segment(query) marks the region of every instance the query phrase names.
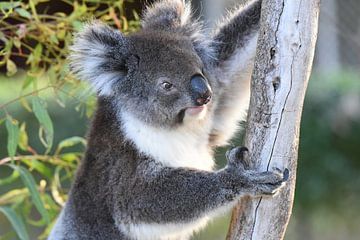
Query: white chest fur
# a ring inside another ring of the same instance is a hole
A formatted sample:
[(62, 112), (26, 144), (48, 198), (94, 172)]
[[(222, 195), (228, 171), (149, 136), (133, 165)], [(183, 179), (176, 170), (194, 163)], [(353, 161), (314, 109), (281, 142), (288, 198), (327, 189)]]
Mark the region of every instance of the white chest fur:
[(128, 113), (121, 113), (121, 118), (126, 137), (130, 139), (142, 153), (152, 157), (157, 161), (161, 162), (164, 166), (173, 167), (185, 167), (209, 171), (213, 169), (214, 163), (212, 155), (207, 146), (208, 131), (204, 123), (196, 123), (174, 129), (165, 129), (152, 127), (140, 121)]
[[(152, 157), (164, 165), (170, 167), (186, 167), (196, 169), (209, 171), (213, 170), (214, 164), (213, 156), (208, 148), (208, 137), (210, 124), (205, 121), (192, 119), (195, 121), (172, 130), (152, 127), (140, 121), (127, 112), (120, 115), (122, 123), (122, 127), (127, 138), (131, 140), (136, 146), (138, 150), (144, 154)], [(195, 220), (185, 223), (151, 224), (147, 223), (129, 224), (117, 223), (118, 227), (125, 233), (137, 240), (172, 240), (187, 239), (195, 232), (203, 228), (209, 220), (209, 216), (205, 215)]]

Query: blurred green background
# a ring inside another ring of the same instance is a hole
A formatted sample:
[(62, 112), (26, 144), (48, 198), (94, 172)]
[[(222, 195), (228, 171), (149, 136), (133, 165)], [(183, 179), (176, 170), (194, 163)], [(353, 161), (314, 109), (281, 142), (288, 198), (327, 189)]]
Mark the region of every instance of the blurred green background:
[[(144, 1), (108, 1), (104, 0), (76, 1), (0, 1), (0, 198), (0, 239), (19, 239), (19, 234), (24, 239), (44, 239), (64, 201), (75, 169), (84, 148), (84, 136), (95, 105), (95, 98), (87, 88), (70, 74), (65, 59), (73, 31), (81, 28), (82, 22), (95, 16), (127, 33), (134, 31), (139, 27), (137, 14), (143, 7)], [(322, 2), (318, 42), (312, 75), (306, 96), (302, 121), (297, 183), (293, 213), (286, 236), (288, 240), (306, 239), (315, 240), (359, 239), (360, 233), (360, 60), (360, 3), (355, 0), (328, 0)], [(210, 28), (215, 20), (229, 7), (239, 1), (204, 1), (192, 1), (198, 15), (204, 19)], [(196, 235), (194, 239), (213, 240), (224, 239), (228, 228), (229, 214), (210, 223), (207, 229)], [(224, 165), (224, 148), (217, 152), (219, 166)], [(233, 142), (241, 144), (240, 137)]]

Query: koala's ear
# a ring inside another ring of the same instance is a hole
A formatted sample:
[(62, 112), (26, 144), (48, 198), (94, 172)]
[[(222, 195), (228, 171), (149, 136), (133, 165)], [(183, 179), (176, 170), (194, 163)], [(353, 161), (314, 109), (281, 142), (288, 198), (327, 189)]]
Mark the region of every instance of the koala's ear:
[(164, 31), (171, 32), (185, 36), (190, 38), (193, 43), (195, 49), (198, 53), (201, 58), (206, 61), (209, 57), (213, 59), (213, 52), (211, 46), (211, 41), (204, 32), (203, 23), (197, 19), (194, 19), (192, 15), (191, 5), (190, 1), (180, 0), (160, 0), (151, 5), (145, 10), (142, 22), (143, 29), (159, 30)]
[(145, 10), (142, 22), (142, 27), (146, 29), (146, 28), (150, 29), (163, 30), (171, 31), (184, 26), (190, 21), (191, 15), (191, 7), (189, 3), (187, 3), (183, 0), (163, 0), (161, 1), (157, 1), (155, 4), (151, 5)]
[(71, 69), (78, 77), (91, 83), (92, 87), (96, 90), (99, 95), (111, 95), (112, 93), (113, 84), (126, 76), (126, 59), (128, 55), (128, 41), (122, 33), (103, 24), (97, 21), (86, 24), (83, 30), (75, 35), (74, 42), (70, 48), (71, 52), (69, 59)]

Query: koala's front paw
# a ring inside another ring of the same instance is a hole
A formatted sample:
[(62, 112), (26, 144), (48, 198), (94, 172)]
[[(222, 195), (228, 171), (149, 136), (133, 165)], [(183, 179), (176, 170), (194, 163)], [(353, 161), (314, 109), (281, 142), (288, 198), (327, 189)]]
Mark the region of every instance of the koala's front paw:
[(247, 170), (247, 166), (245, 166), (244, 157), (245, 153), (249, 150), (245, 147), (237, 147), (231, 149), (226, 152), (226, 157), (228, 161), (228, 171), (232, 173), (236, 176), (238, 183), (243, 188), (239, 190), (243, 194), (256, 196), (261, 195), (273, 195), (277, 193), (280, 188), (284, 186), (289, 177), (289, 170), (285, 168), (284, 172), (279, 169), (275, 169), (272, 171), (259, 172), (252, 170)]
[(249, 171), (248, 170), (249, 188), (249, 194), (252, 195), (273, 195), (277, 193), (285, 184), (289, 177), (289, 170), (286, 168), (283, 172), (279, 169), (274, 169), (274, 171), (259, 172)]

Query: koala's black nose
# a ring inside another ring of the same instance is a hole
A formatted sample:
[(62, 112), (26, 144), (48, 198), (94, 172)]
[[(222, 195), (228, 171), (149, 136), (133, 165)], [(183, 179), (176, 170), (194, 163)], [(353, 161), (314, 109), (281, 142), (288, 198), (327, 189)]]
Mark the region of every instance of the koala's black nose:
[(201, 106), (206, 104), (210, 101), (212, 96), (212, 92), (210, 87), (206, 80), (203, 76), (199, 75), (196, 75), (192, 77), (191, 82), (191, 87), (192, 97), (193, 99), (196, 103), (196, 105)]

